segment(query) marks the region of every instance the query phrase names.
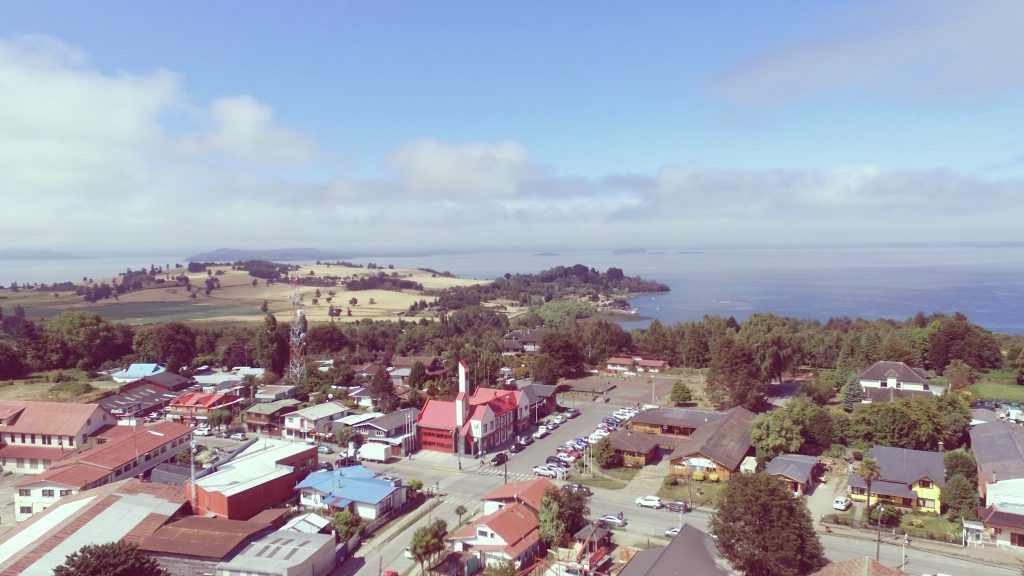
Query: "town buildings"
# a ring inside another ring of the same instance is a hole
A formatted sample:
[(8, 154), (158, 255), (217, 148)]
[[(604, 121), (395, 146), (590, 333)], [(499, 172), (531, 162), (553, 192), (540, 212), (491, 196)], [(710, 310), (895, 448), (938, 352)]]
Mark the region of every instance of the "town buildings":
[(535, 514), (539, 513), (542, 500), (548, 489), (556, 489), (555, 484), (544, 478), (511, 483), (500, 486), (489, 493), (480, 498), (483, 503), (485, 515), (491, 514), (506, 507), (516, 503), (524, 505)]
[(242, 520), (251, 518), (265, 508), (291, 500), (295, 486), (317, 466), (316, 448), (308, 444), (265, 438), (251, 441), (225, 461), (215, 465), (214, 471), (196, 479), (194, 493), (191, 482), (186, 483), (185, 492), (193, 503), (195, 514)]
[(407, 490), (400, 479), (391, 477), (379, 477), (374, 473), (362, 466), (350, 466), (336, 469), (332, 471), (314, 471), (296, 485), (295, 490), (299, 492), (299, 504), (310, 509), (325, 511), (332, 515), (345, 509), (356, 513), (362, 518), (373, 521), (390, 517), (393, 511), (402, 509), (406, 503)]
[(0, 467), (4, 471), (22, 474), (36, 474), (50, 467), (52, 463), (87, 445), (99, 431), (116, 424), (116, 419), (108, 412), (97, 404), (3, 400), (0, 404)]
[(766, 473), (778, 479), (785, 484), (790, 491), (797, 495), (801, 495), (807, 493), (813, 485), (813, 479), (818, 463), (817, 457), (797, 454), (780, 454), (771, 460), (766, 467)]
[(49, 469), (39, 474), (27, 477), (15, 484), (15, 520), (20, 522), (45, 509), (61, 498), (86, 490), (123, 479), (145, 475), (160, 463), (173, 459), (178, 452), (187, 448), (191, 435), (191, 429), (185, 425), (169, 422), (165, 422), (151, 426), (123, 426), (110, 430), (115, 433), (103, 444), (77, 452), (70, 453), (64, 458), (53, 463)]
[(300, 401), (293, 399), (284, 399), (271, 402), (254, 404), (245, 410), (245, 423), (247, 432), (278, 437), (282, 436), (284, 425), (284, 415), (295, 412), (295, 407), (299, 405)]
[(1019, 426), (1006, 421), (997, 421), (975, 424), (970, 431), (971, 445), (977, 466), (979, 491), (984, 508), (981, 517), (986, 534), (984, 539), (1000, 546), (1024, 547), (1024, 430)]
[(336, 402), (326, 402), (300, 410), (285, 414), (283, 432), (285, 437), (292, 439), (298, 439), (329, 438), (334, 434), (336, 422), (350, 412), (346, 406)]
[(682, 574), (689, 576), (731, 576), (733, 572), (728, 563), (718, 552), (713, 539), (705, 533), (689, 524), (683, 524), (678, 535), (671, 539), (667, 547), (642, 550), (635, 553), (621, 571), (618, 576), (676, 576)]
[(225, 410), (237, 415), (241, 407), (242, 397), (233, 394), (196, 392), (187, 392), (172, 400), (167, 406), (167, 415), (171, 420), (178, 421), (194, 426), (202, 425), (208, 422), (210, 413), (216, 410)]
[(449, 538), (456, 552), (468, 552), (476, 555), (482, 566), (495, 565), (507, 561), (512, 561), (518, 566), (539, 556), (541, 545), (537, 516), (523, 504), (513, 503), (480, 518), (454, 532)]
[(418, 450), (416, 427), (419, 410), (412, 408), (407, 408), (387, 414), (380, 415), (375, 418), (355, 424), (353, 428), (364, 437), (367, 442), (387, 444), (390, 448), (391, 455), (397, 457), (403, 457)]
[(621, 373), (634, 371), (638, 373), (644, 372), (651, 373), (659, 373), (668, 369), (669, 365), (667, 361), (658, 359), (645, 358), (641, 356), (620, 356), (609, 358), (606, 363), (606, 370), (613, 373)]
[[(945, 471), (942, 453), (880, 446), (874, 446), (870, 452), (870, 456), (878, 461), (881, 472), (880, 478), (873, 481), (871, 487), (871, 504), (878, 502), (892, 504), (900, 507), (928, 512), (941, 513), (940, 492), (945, 483)], [(849, 475), (849, 484), (853, 501), (867, 501), (866, 481), (855, 472)]]
[(231, 559), (218, 564), (216, 568), (216, 576), (235, 576), (248, 575), (271, 576), (328, 576), (335, 567), (335, 555), (334, 536), (327, 534), (314, 534), (291, 531), (274, 531), (252, 542)]
[(164, 373), (166, 370), (162, 365), (151, 363), (134, 363), (129, 365), (126, 369), (112, 373), (111, 375), (114, 381), (120, 383), (127, 383)]
[(901, 397), (941, 395), (944, 390), (944, 386), (930, 383), (931, 375), (922, 368), (912, 367), (902, 362), (879, 361), (860, 372), (858, 377), (865, 394), (864, 402), (886, 402)]
[(471, 397), (467, 391), (467, 366), (460, 361), (459, 368), (459, 392), (454, 402), (430, 399), (424, 405), (417, 422), (417, 429), (421, 449), (453, 453), (475, 454), (484, 452), (513, 439), (517, 432), (529, 418), (529, 406), (520, 405), (521, 392), (510, 390), (504, 390), (482, 387), (476, 389)]

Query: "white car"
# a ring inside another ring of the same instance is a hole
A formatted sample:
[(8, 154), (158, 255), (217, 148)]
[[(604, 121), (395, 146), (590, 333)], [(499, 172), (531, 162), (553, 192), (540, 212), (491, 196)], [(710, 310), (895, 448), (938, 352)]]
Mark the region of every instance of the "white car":
[(209, 428), (198, 428), (193, 431), (194, 436), (199, 436), (203, 437), (207, 436), (211, 436), (213, 434)]
[(589, 436), (587, 440), (589, 444), (593, 445), (600, 441), (603, 437), (595, 434), (593, 434)]
[(542, 424), (532, 435), (534, 439), (539, 439), (543, 438), (548, 435), (548, 428)]
[(673, 538), (678, 535), (680, 529), (679, 527), (675, 527), (669, 529), (664, 532), (665, 537)]
[(644, 497), (639, 497), (634, 501), (638, 507), (645, 507), (649, 508), (658, 509), (664, 507), (660, 498), (656, 496), (642, 496)]
[(565, 423), (567, 418), (563, 415), (560, 414), (555, 416), (552, 420), (554, 422), (560, 425)]
[(846, 496), (837, 496), (834, 500), (832, 505), (834, 509), (844, 511), (848, 509), (852, 506), (852, 502), (850, 498)]
[(553, 421), (548, 422), (546, 426), (547, 430), (553, 430), (558, 428), (560, 423), (556, 420), (551, 420)]
[(558, 477), (559, 473), (558, 471), (551, 467), (546, 465), (536, 466), (533, 469), (534, 474), (547, 477), (554, 478)]
[(556, 455), (558, 459), (571, 465), (576, 461), (575, 457), (569, 454), (565, 453), (560, 453)]
[(591, 434), (599, 437), (603, 437), (607, 436), (611, 433), (610, 432), (604, 429), (598, 428), (600, 429), (595, 429), (595, 431)]

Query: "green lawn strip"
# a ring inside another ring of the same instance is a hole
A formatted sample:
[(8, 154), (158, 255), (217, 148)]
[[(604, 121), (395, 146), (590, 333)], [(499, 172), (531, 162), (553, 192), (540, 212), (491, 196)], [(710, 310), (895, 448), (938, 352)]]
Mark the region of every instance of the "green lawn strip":
[(618, 481), (606, 478), (570, 475), (567, 481), (583, 484), (591, 487), (618, 490), (625, 488), (626, 484)]
[(942, 541), (950, 541), (950, 537), (959, 537), (961, 529), (958, 523), (949, 521), (945, 516), (929, 514), (905, 513), (901, 519), (900, 531), (909, 534), (913, 538), (924, 538)]
[(724, 483), (700, 482), (693, 482), (691, 492), (688, 493), (685, 478), (680, 480), (679, 484), (675, 486), (667, 486), (663, 485), (659, 490), (657, 495), (664, 501), (678, 501), (687, 502), (692, 493), (692, 503), (694, 507), (713, 505), (715, 499), (724, 487)]
[(1024, 403), (1024, 387), (1013, 384), (1002, 384), (994, 382), (983, 381), (969, 387), (969, 389), (977, 400), (989, 400), (1011, 402), (1019, 402)]
[(628, 483), (636, 476), (639, 471), (639, 468), (614, 468), (606, 469), (602, 468), (601, 472), (605, 475), (618, 480)]

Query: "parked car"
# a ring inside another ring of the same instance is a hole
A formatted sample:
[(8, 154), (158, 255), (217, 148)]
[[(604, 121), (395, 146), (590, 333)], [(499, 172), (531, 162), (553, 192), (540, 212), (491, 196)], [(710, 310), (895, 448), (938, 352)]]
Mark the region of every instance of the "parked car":
[(230, 439), (238, 441), (243, 441), (247, 440), (247, 436), (243, 433), (241, 432), (237, 432), (230, 435)]
[(199, 436), (204, 437), (211, 436), (212, 434), (209, 428), (198, 428), (193, 431), (194, 436)]
[(515, 443), (509, 448), (509, 452), (514, 454), (523, 451), (525, 448), (525, 446), (517, 442), (518, 443)]
[(539, 439), (543, 438), (548, 435), (548, 428), (542, 424), (532, 435), (534, 439)]
[(332, 471), (334, 468), (331, 462), (322, 462), (317, 465), (316, 469), (324, 471)]
[(598, 436), (599, 438), (607, 436), (610, 434), (610, 431), (604, 429), (598, 428), (592, 433), (592, 436)]
[(598, 520), (599, 522), (609, 526), (618, 527), (625, 527), (628, 523), (624, 516), (620, 515), (614, 515), (610, 514), (600, 517)]
[(595, 444), (600, 441), (600, 439), (604, 437), (596, 434), (592, 434), (588, 439), (588, 443), (592, 445)]
[(230, 437), (231, 433), (227, 431), (221, 431), (216, 434), (216, 438), (221, 438), (226, 439)]
[(834, 509), (844, 511), (848, 509), (852, 506), (852, 500), (847, 496), (837, 496), (834, 500), (832, 505)]
[(534, 438), (530, 435), (524, 435), (518, 437), (518, 443), (524, 446), (528, 446), (534, 442)]
[(691, 511), (687, 503), (679, 501), (672, 501), (664, 504), (665, 509), (669, 511), (679, 513), (679, 512), (686, 513)]
[(335, 451), (328, 445), (322, 444), (317, 448), (318, 453), (323, 454), (331, 454)]
[(565, 423), (567, 419), (564, 415), (559, 414), (555, 416), (552, 420), (556, 423), (560, 425)]
[(564, 477), (565, 473), (563, 469), (553, 466), (544, 465), (540, 466), (534, 466), (533, 471), (536, 475), (554, 478), (560, 478)]
[(569, 466), (565, 461), (561, 459), (557, 456), (550, 456), (545, 459), (546, 465), (552, 466), (556, 466), (562, 468)]
[(568, 408), (565, 413), (565, 416), (570, 419), (578, 417), (581, 413), (579, 409), (573, 408)]
[(558, 428), (559, 427), (559, 423), (555, 420), (551, 420), (546, 424), (546, 428), (549, 430), (553, 430)]
[(656, 509), (659, 509), (663, 507), (663, 505), (660, 498), (656, 496), (644, 496), (636, 498), (635, 502), (638, 507), (644, 507)]
[(669, 529), (664, 532), (665, 537), (673, 538), (678, 535), (680, 529), (679, 527), (675, 527)]
[(507, 462), (509, 458), (508, 458), (507, 454), (503, 452), (498, 452), (490, 461), (491, 466), (499, 466)]
[(404, 555), (406, 558), (413, 559), (414, 557), (410, 547), (408, 546), (405, 548)]
[(566, 453), (560, 453), (555, 456), (563, 462), (571, 466), (576, 460), (576, 457)]

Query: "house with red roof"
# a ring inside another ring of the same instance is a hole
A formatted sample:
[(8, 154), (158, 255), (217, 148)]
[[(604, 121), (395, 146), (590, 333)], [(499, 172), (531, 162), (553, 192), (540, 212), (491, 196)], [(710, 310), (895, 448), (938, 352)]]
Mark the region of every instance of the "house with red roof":
[(556, 488), (554, 484), (545, 478), (537, 478), (531, 480), (511, 483), (500, 486), (491, 492), (481, 497), (484, 507), (484, 515), (490, 514), (514, 504), (523, 504), (535, 514), (539, 513), (541, 502), (547, 490)]
[(452, 534), (448, 539), (453, 542), (454, 551), (463, 553), (468, 552), (477, 556), (482, 566), (494, 565), (509, 561), (515, 562), (517, 567), (539, 556), (541, 548), (539, 525), (536, 515), (523, 504), (514, 503), (484, 516)]
[(454, 401), (428, 400), (417, 418), (417, 427), (420, 446), (424, 449), (453, 453), (460, 451), (465, 454), (482, 453), (514, 438), (521, 425), (529, 416), (529, 407), (520, 405), (520, 393), (515, 390), (504, 390), (480, 387), (471, 396), (467, 391), (467, 368), (464, 362), (459, 362), (459, 393)]
[(5, 472), (35, 474), (47, 469), (55, 462), (89, 443), (102, 429), (115, 425), (118, 421), (106, 410), (98, 404), (4, 400), (0, 402), (0, 469)]
[(209, 414), (215, 410), (222, 409), (237, 413), (241, 407), (242, 398), (238, 395), (222, 393), (187, 392), (174, 399), (167, 407), (167, 412), (171, 420), (184, 422), (194, 425), (204, 423), (208, 420)]
[(163, 422), (155, 425), (134, 427), (124, 426), (113, 428), (106, 442), (90, 449), (71, 453), (40, 474), (27, 477), (15, 484), (15, 520), (20, 522), (45, 509), (61, 498), (113, 482), (146, 474), (160, 463), (173, 459), (178, 453), (187, 448), (192, 432), (191, 428), (179, 423)]

